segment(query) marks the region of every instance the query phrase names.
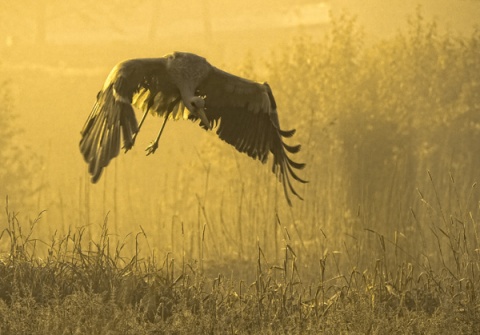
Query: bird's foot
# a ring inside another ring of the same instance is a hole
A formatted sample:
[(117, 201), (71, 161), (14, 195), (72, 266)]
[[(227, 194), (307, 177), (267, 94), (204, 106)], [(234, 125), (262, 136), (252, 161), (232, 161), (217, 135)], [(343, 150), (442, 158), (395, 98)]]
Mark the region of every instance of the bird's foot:
[(154, 153), (157, 150), (158, 146), (158, 141), (154, 141), (144, 150), (148, 153), (146, 153), (147, 156)]

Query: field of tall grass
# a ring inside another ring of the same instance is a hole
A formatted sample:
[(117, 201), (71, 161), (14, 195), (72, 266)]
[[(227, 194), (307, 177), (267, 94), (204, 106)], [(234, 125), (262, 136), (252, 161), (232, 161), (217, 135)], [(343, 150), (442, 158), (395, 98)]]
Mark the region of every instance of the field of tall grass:
[[(31, 220), (22, 219), (7, 198), (0, 236), (0, 334), (179, 334), (183, 333), (388, 334), (472, 334), (480, 332), (479, 192), (480, 94), (480, 30), (466, 37), (442, 28), (436, 21), (426, 20), (419, 10), (409, 21), (408, 28), (388, 39), (372, 42), (349, 16), (333, 19), (331, 30), (323, 36), (301, 36), (276, 48), (262, 64), (248, 56), (237, 72), (253, 79), (267, 78), (275, 94), (282, 124), (298, 128), (294, 139), (303, 145), (299, 160), (308, 163), (303, 175), (310, 182), (298, 189), (305, 199), (288, 208), (280, 186), (267, 167), (239, 155), (211, 134), (205, 135), (190, 161), (182, 161), (172, 175), (161, 174), (155, 164), (140, 165), (141, 155), (131, 152), (109, 168), (102, 185), (94, 189), (82, 173), (77, 189), (68, 196), (40, 184), (32, 199), (49, 207)], [(18, 185), (28, 199), (28, 173), (41, 178), (33, 163), (6, 170), (0, 177), (10, 191)], [(11, 151), (1, 151), (1, 159), (11, 159)], [(50, 193), (58, 194), (53, 202), (44, 201)], [(143, 174), (134, 182), (130, 181), (139, 169)]]

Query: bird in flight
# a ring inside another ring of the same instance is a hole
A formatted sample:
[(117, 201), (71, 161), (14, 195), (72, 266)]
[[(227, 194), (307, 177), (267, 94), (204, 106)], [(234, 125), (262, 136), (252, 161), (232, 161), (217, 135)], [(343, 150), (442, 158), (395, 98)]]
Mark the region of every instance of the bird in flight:
[[(165, 118), (156, 139), (146, 148), (147, 155), (153, 154), (158, 147), (158, 143), (168, 119), (189, 119), (193, 121), (200, 120), (200, 126), (207, 130), (215, 128), (217, 135), (226, 142), (232, 145), (240, 152), (266, 163), (269, 153), (273, 155), (272, 170), (282, 183), (287, 202), (291, 205), (290, 193), (302, 199), (293, 186), (290, 177), (301, 183), (307, 182), (298, 176), (295, 170), (303, 169), (305, 164), (292, 161), (287, 153), (297, 153), (300, 149), (300, 145), (291, 146), (284, 143), (283, 138), (292, 137), (296, 130), (285, 131), (280, 128), (276, 103), (270, 86), (266, 83), (259, 83), (230, 74), (209, 64), (206, 59), (192, 53), (176, 52), (160, 58), (133, 59), (121, 62), (112, 69), (99, 93), (95, 104), (81, 132), (80, 149), (88, 168), (93, 184), (98, 181), (103, 170), (120, 152), (120, 138), (123, 137), (123, 148), (127, 151), (131, 149), (148, 112)], [(144, 112), (139, 124), (135, 116), (134, 106)]]

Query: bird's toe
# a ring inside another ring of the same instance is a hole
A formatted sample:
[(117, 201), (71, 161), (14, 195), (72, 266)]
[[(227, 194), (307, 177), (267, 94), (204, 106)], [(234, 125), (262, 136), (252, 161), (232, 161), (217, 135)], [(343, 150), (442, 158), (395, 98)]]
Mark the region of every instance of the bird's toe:
[(153, 142), (145, 149), (146, 153), (147, 156), (151, 154), (155, 153), (156, 149), (157, 151), (158, 146), (158, 142), (154, 141), (156, 142)]

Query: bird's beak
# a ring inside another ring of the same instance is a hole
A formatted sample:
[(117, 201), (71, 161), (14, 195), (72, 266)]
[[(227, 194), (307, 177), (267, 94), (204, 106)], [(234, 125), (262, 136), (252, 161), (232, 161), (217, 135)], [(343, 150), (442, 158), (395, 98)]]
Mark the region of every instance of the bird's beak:
[(196, 113), (197, 111), (198, 116), (201, 120), (201, 121), (205, 127), (206, 127), (210, 130), (212, 129), (211, 125), (205, 113), (204, 108), (196, 108)]

